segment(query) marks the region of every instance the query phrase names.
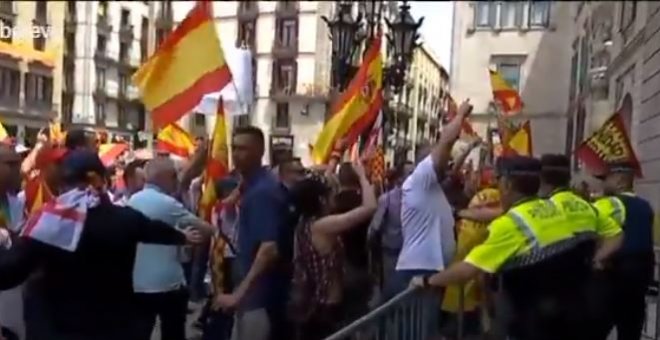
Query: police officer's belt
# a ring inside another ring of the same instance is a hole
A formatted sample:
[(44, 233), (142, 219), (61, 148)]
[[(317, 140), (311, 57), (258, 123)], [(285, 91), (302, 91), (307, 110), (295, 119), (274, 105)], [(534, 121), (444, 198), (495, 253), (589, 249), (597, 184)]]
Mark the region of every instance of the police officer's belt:
[(579, 246), (587, 242), (594, 242), (597, 238), (597, 234), (593, 232), (581, 232), (570, 238), (556, 242), (540, 249), (533, 249), (530, 253), (515, 257), (505, 263), (501, 271), (505, 271), (522, 268), (534, 265), (557, 255), (562, 254)]

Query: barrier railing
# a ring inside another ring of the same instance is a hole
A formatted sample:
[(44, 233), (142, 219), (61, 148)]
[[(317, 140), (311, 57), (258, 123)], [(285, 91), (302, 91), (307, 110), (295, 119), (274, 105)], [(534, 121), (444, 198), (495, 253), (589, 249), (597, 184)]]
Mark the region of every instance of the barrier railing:
[(428, 323), (433, 311), (429, 308), (428, 299), (439, 298), (433, 292), (412, 288), (408, 288), (384, 304), (325, 339), (326, 340), (360, 340), (364, 339), (375, 340), (425, 340), (429, 338), (430, 327)]
[(660, 328), (660, 272), (660, 247), (655, 247), (656, 268), (654, 274), (655, 279), (649, 288), (646, 299), (646, 318), (643, 330), (642, 339), (649, 340), (660, 340), (659, 328)]

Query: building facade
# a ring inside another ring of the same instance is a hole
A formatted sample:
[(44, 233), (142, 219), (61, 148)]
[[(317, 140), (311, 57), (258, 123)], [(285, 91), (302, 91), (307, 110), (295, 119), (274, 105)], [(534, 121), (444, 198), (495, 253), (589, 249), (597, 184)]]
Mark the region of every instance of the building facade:
[(0, 6), (0, 120), (12, 137), (16, 137), (19, 142), (31, 145), (35, 142), (39, 129), (48, 126), (48, 123), (56, 117), (60, 107), (60, 101), (62, 65), (62, 35), (65, 3), (52, 1), (1, 1)]
[(447, 72), (433, 52), (423, 45), (415, 50), (413, 59), (408, 78), (412, 89), (409, 102), (411, 104), (412, 114), (408, 123), (410, 127), (409, 132), (409, 139), (412, 146), (408, 156), (408, 160), (413, 160), (418, 150), (426, 145), (434, 143), (438, 138), (441, 125), (441, 116), (443, 99), (448, 92), (449, 84), (449, 76)]
[(65, 125), (94, 128), (107, 131), (110, 136), (120, 136), (125, 140), (137, 141), (144, 138), (138, 132), (149, 131), (151, 127), (139, 98), (137, 88), (131, 84), (131, 76), (153, 51), (155, 46), (174, 26), (170, 1), (112, 1), (93, 1), (87, 2), (67, 1), (64, 22), (64, 47), (63, 70), (64, 78), (62, 96), (62, 120)]
[(508, 82), (518, 90), (524, 103), (523, 112), (516, 117), (521, 120), (531, 119), (534, 154), (565, 151), (565, 130), (568, 105), (570, 65), (570, 44), (574, 25), (569, 2), (537, 1), (459, 1), (454, 3), (454, 18), (452, 38), (451, 92), (457, 102), (469, 98), (474, 107), (472, 122), (475, 129), (481, 136), (493, 137), (495, 129), (495, 118), (493, 114), (492, 97), (488, 68), (498, 70)]
[(575, 147), (604, 123), (620, 106), (625, 95), (630, 93), (633, 103), (632, 114), (623, 118), (639, 160), (642, 166), (644, 177), (636, 181), (636, 192), (651, 201), (656, 211), (660, 211), (660, 120), (660, 27), (660, 3), (652, 1), (629, 2), (621, 1), (587, 2), (573, 2), (574, 19), (578, 29), (575, 35), (573, 45), (573, 60), (571, 88), (573, 92), (572, 99), (575, 103), (573, 111), (574, 123), (568, 122), (569, 130), (574, 130), (573, 137), (567, 138)]

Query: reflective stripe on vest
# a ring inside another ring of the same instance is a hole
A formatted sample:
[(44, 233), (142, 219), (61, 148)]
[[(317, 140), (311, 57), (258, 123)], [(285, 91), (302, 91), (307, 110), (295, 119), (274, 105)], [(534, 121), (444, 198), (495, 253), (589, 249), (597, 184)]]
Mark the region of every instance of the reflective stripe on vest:
[(615, 197), (609, 197), (607, 198), (610, 203), (612, 207), (612, 217), (617, 221), (615, 222), (619, 223), (622, 227), (625, 221), (624, 212), (625, 212), (625, 208), (621, 200)]
[(541, 249), (537, 238), (532, 228), (518, 212), (512, 210), (507, 213), (508, 216), (512, 218), (515, 223), (520, 231), (525, 235), (526, 239), (532, 250)]

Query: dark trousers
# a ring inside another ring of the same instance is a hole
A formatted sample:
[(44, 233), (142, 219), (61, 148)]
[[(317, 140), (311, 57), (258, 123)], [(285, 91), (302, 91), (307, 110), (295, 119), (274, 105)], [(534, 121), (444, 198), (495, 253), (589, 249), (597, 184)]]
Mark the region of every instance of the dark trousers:
[(137, 293), (136, 297), (139, 308), (139, 331), (140, 339), (147, 340), (151, 339), (151, 334), (156, 322), (156, 316), (160, 319), (161, 340), (186, 340), (186, 333), (185, 335), (188, 298), (187, 289), (183, 288), (175, 291), (162, 293)]
[(654, 258), (652, 252), (647, 254), (629, 255), (623, 256), (614, 260), (610, 270), (601, 274), (599, 285), (600, 291), (608, 305), (605, 310), (607, 312), (598, 324), (596, 339), (606, 339), (612, 329), (616, 328), (617, 340), (636, 340), (640, 339), (646, 315), (646, 294), (650, 283), (653, 277)]
[[(226, 340), (230, 339), (233, 326), (233, 322), (234, 316), (233, 312), (226, 312), (222, 310), (212, 310), (213, 295), (211, 295), (203, 309), (200, 320), (203, 325), (203, 340)], [(224, 293), (230, 293), (233, 289), (232, 269), (234, 258), (225, 258), (223, 264), (223, 274), (224, 272), (223, 283)]]
[(191, 300), (196, 302), (200, 301), (206, 297), (207, 293), (204, 281), (208, 267), (209, 256), (210, 240), (194, 248), (190, 272), (189, 285), (190, 288)]

